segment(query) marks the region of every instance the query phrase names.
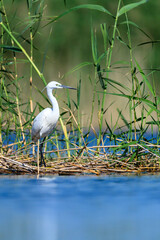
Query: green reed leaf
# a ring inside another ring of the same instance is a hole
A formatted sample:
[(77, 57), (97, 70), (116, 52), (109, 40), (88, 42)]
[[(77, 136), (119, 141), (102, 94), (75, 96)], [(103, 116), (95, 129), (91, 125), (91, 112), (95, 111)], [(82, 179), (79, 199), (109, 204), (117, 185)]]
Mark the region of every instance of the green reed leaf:
[(128, 128), (128, 130), (130, 126), (129, 125), (128, 121), (122, 113), (122, 110), (119, 110), (117, 107), (117, 112), (118, 112), (120, 117), (124, 123), (126, 127), (127, 125)]
[(93, 64), (92, 62), (84, 62), (79, 64), (73, 68), (68, 72), (64, 75), (66, 76), (73, 73), (74, 72), (81, 69), (82, 68), (90, 65), (94, 65)]
[(98, 53), (97, 46), (96, 33), (94, 33), (93, 28), (92, 26), (91, 31), (91, 40), (92, 54), (93, 60), (95, 65), (97, 65)]
[(79, 109), (80, 103), (81, 89), (81, 80), (80, 78), (78, 83), (77, 90), (77, 105)]
[(22, 52), (22, 50), (21, 49), (17, 47), (4, 45), (0, 45), (1, 48), (11, 51), (16, 52)]
[(117, 85), (121, 87), (123, 88), (121, 89), (124, 89), (128, 91), (130, 91), (130, 89), (125, 85), (115, 80), (107, 78), (103, 78), (106, 82), (114, 84), (111, 86), (115, 87), (113, 86)]
[(124, 6), (120, 9), (118, 13), (118, 17), (131, 10), (147, 2), (149, 0), (143, 0), (141, 1), (136, 3), (132, 3)]
[(119, 24), (123, 25), (124, 23), (124, 25), (128, 24), (133, 26), (143, 33), (145, 36), (152, 40), (150, 36), (142, 29), (135, 23), (132, 21), (124, 21)]
[(154, 97), (155, 95), (155, 93), (153, 88), (151, 84), (147, 78), (139, 64), (136, 60), (135, 58), (135, 60), (136, 64), (141, 75), (143, 79), (143, 80), (146, 84), (148, 88), (152, 94)]
[(138, 44), (137, 47), (145, 45), (150, 44), (160, 43), (160, 40), (157, 40), (153, 41), (149, 41)]
[(45, 25), (47, 25), (56, 21), (62, 17), (70, 13), (71, 12), (81, 9), (96, 10), (107, 14), (113, 17), (113, 15), (106, 9), (102, 6), (101, 5), (87, 4), (81, 4), (83, 5), (79, 5), (68, 10), (56, 17), (48, 23)]
[(122, 94), (112, 93), (108, 93), (106, 92), (105, 94), (117, 96), (123, 97), (129, 99), (129, 101), (133, 100), (131, 99), (136, 100), (146, 103), (150, 108), (158, 113), (160, 113), (160, 110), (158, 110), (155, 104), (151, 101), (142, 97), (142, 98), (129, 95)]

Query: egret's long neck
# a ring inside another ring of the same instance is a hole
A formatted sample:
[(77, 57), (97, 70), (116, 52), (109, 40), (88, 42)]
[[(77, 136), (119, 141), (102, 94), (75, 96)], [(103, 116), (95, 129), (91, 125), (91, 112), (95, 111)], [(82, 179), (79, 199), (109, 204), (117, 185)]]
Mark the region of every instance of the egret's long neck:
[(51, 89), (47, 89), (47, 94), (50, 101), (52, 105), (52, 109), (59, 115), (59, 108), (58, 103), (55, 97), (53, 96), (52, 91)]

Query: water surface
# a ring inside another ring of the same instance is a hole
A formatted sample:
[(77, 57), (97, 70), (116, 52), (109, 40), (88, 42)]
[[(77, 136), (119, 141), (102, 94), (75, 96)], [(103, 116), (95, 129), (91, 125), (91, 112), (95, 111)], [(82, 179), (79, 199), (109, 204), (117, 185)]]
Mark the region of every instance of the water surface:
[(146, 176), (138, 177), (134, 176), (130, 177), (126, 176), (107, 176), (105, 177), (47, 177), (38, 179), (17, 177), (17, 178), (0, 177), (0, 239), (7, 240), (29, 240), (27, 239), (39, 240), (43, 239), (48, 240), (107, 240), (118, 240), (134, 240), (142, 239), (149, 240), (151, 239), (156, 240), (160, 239), (160, 176)]

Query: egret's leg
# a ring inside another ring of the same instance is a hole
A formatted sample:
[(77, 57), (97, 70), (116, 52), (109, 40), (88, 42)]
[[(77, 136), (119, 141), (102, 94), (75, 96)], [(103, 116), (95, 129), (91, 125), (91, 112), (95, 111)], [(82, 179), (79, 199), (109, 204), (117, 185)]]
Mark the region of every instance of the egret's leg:
[(46, 165), (43, 155), (43, 150), (42, 152), (43, 148), (43, 144), (46, 138), (45, 136), (40, 144), (40, 150), (41, 160), (40, 165), (41, 167), (43, 163), (44, 165), (45, 168), (46, 166)]

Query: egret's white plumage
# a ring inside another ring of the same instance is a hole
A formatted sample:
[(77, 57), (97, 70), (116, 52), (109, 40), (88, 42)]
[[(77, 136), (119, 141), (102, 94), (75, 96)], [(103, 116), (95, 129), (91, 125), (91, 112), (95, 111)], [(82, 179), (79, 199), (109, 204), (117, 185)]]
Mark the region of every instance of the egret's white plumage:
[[(52, 132), (55, 127), (59, 117), (59, 108), (58, 103), (56, 99), (52, 94), (52, 89), (53, 91), (56, 82), (52, 82), (48, 84), (46, 88), (47, 88), (47, 92), (48, 98), (49, 98), (52, 105), (52, 108), (47, 108), (42, 111), (38, 114), (34, 120), (32, 128), (32, 140), (36, 142), (38, 139), (43, 138), (47, 136)], [(54, 84), (51, 84), (52, 83)]]
[[(59, 108), (58, 103), (55, 97), (53, 96), (52, 91), (54, 89), (60, 88), (64, 88), (75, 89), (68, 86), (65, 86), (55, 81), (51, 81), (45, 88), (47, 89), (47, 94), (50, 101), (52, 105), (52, 108), (47, 108), (40, 112), (36, 117), (33, 122), (31, 136), (32, 134), (32, 139), (35, 143), (38, 139), (43, 138), (44, 138), (53, 132), (54, 129), (59, 118)], [(40, 146), (41, 158), (41, 165), (42, 163), (42, 159), (45, 166), (45, 164), (42, 153), (43, 141)]]
[[(32, 132), (32, 139), (35, 143), (38, 139), (48, 136), (50, 134), (51, 134), (55, 127), (59, 117), (59, 112), (55, 114), (57, 115), (55, 116), (54, 112), (51, 108), (47, 108), (38, 114), (38, 115), (35, 119), (33, 123)], [(42, 124), (45, 123), (45, 125)]]

